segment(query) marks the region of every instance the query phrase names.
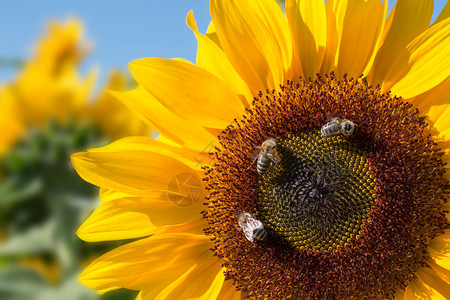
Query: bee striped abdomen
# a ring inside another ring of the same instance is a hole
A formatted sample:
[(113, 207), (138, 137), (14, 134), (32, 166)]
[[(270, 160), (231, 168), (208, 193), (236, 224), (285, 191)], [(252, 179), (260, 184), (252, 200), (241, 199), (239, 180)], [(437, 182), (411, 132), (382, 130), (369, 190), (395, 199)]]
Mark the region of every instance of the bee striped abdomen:
[(343, 134), (344, 136), (348, 136), (353, 135), (357, 133), (359, 128), (358, 125), (349, 120), (345, 119), (342, 119), (338, 117), (334, 117), (333, 119), (324, 125), (322, 127), (320, 131), (322, 135), (326, 137), (331, 136), (333, 136), (339, 134)]
[(324, 136), (331, 136), (339, 134), (341, 131), (341, 124), (338, 122), (334, 120), (325, 124), (321, 129), (321, 134)]
[(270, 165), (271, 161), (271, 159), (266, 155), (261, 155), (258, 157), (257, 164), (257, 171), (259, 175), (266, 173)]
[(254, 239), (261, 241), (263, 241), (267, 239), (268, 235), (267, 231), (263, 228), (265, 227), (258, 227), (260, 228), (255, 228), (253, 231), (253, 235)]

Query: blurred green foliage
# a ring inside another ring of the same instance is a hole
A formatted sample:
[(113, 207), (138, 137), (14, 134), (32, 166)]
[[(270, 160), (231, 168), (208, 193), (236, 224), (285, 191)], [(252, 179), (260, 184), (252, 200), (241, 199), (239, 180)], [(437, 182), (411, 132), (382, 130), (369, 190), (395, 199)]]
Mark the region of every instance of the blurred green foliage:
[(82, 124), (71, 122), (61, 124), (52, 120), (42, 129), (30, 128), (24, 138), (11, 149), (0, 165), (0, 229), (4, 237), (0, 244), (0, 299), (5, 300), (44, 299), (109, 299), (133, 299), (137, 294), (127, 291), (118, 291), (99, 296), (96, 292), (81, 285), (77, 279), (80, 269), (93, 257), (97, 257), (108, 250), (118, 246), (118, 243), (84, 243), (75, 234), (77, 228), (95, 208), (98, 204), (98, 189), (80, 179), (74, 170), (69, 159), (70, 154), (80, 150), (100, 145), (106, 142), (96, 128), (86, 123)]

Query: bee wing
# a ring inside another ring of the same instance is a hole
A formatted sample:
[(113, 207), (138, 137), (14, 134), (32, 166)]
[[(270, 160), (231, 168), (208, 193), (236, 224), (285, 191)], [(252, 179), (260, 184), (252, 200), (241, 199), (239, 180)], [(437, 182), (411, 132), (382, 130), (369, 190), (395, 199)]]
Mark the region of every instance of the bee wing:
[(252, 228), (248, 226), (244, 226), (242, 229), (242, 230), (244, 233), (248, 241), (249, 240), (251, 242), (255, 241), (254, 240), (253, 235), (253, 228)]
[(336, 114), (332, 113), (329, 111), (327, 111), (326, 114), (328, 121), (330, 121), (336, 118), (339, 118)]
[(271, 160), (275, 163), (279, 163), (281, 160), (281, 158), (278, 152), (279, 151), (276, 151), (274, 152), (269, 156)]
[(251, 156), (252, 160), (256, 160), (258, 157), (261, 151), (261, 149), (260, 151), (261, 147), (256, 147), (256, 148), (253, 152)]
[(258, 158), (261, 152), (261, 147), (257, 147), (253, 152), (251, 156), (253, 163), (252, 161), (252, 165)]
[(254, 164), (258, 157), (260, 153), (260, 147), (257, 147), (254, 151), (251, 156), (252, 159), (252, 163), (250, 165), (247, 169), (247, 170), (251, 168), (250, 167)]

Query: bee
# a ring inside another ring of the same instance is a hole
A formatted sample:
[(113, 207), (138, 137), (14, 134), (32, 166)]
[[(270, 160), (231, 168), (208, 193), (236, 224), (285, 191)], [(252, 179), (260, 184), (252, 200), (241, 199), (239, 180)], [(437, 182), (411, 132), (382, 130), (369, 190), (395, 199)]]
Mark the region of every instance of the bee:
[(343, 134), (344, 136), (348, 136), (353, 135), (357, 133), (359, 129), (359, 126), (351, 121), (350, 120), (333, 116), (334, 117), (329, 117), (330, 121), (323, 125), (320, 131), (322, 135), (327, 137), (339, 134)]
[(247, 239), (252, 243), (255, 239), (259, 241), (263, 241), (267, 239), (268, 235), (267, 231), (266, 231), (262, 222), (255, 218), (248, 212), (242, 212), (237, 215), (238, 224), (239, 228), (238, 229), (243, 231)]
[(264, 141), (260, 147), (255, 148), (260, 149), (256, 154), (252, 164), (257, 160), (257, 171), (259, 175), (266, 173), (268, 169), (271, 162), (278, 163), (282, 160), (281, 159), (277, 150), (277, 144), (276, 140), (272, 138), (269, 138)]

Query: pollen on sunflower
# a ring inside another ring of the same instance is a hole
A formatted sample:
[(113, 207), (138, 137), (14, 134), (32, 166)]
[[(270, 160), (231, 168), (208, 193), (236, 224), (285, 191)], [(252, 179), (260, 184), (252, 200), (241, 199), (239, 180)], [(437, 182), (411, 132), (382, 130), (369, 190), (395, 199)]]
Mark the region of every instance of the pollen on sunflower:
[[(361, 78), (338, 80), (331, 74), (311, 80), (302, 80), (297, 84), (289, 81), (277, 91), (261, 91), (244, 115), (219, 135), (220, 147), (211, 155), (215, 163), (206, 170), (205, 181), (208, 189), (206, 217), (210, 226), (206, 230), (215, 246), (213, 250), (223, 259), (228, 275), (238, 287), (251, 297), (264, 299), (288, 297), (299, 298), (329, 298), (333, 299), (369, 297), (376, 298), (392, 298), (396, 291), (405, 287), (419, 268), (426, 265), (427, 244), (449, 225), (441, 206), (448, 198), (444, 167), (437, 145), (431, 138), (427, 124), (410, 104), (388, 93), (382, 94), (379, 87), (368, 86)], [(267, 241), (249, 241), (236, 227), (237, 214), (247, 211), (262, 222), (268, 233)], [(271, 161), (264, 172), (257, 172), (257, 166), (252, 165), (252, 154), (268, 137), (275, 140), (280, 162)], [(359, 130), (356, 134), (327, 136), (321, 135), (320, 128), (330, 120), (326, 116), (330, 113), (358, 124)]]

